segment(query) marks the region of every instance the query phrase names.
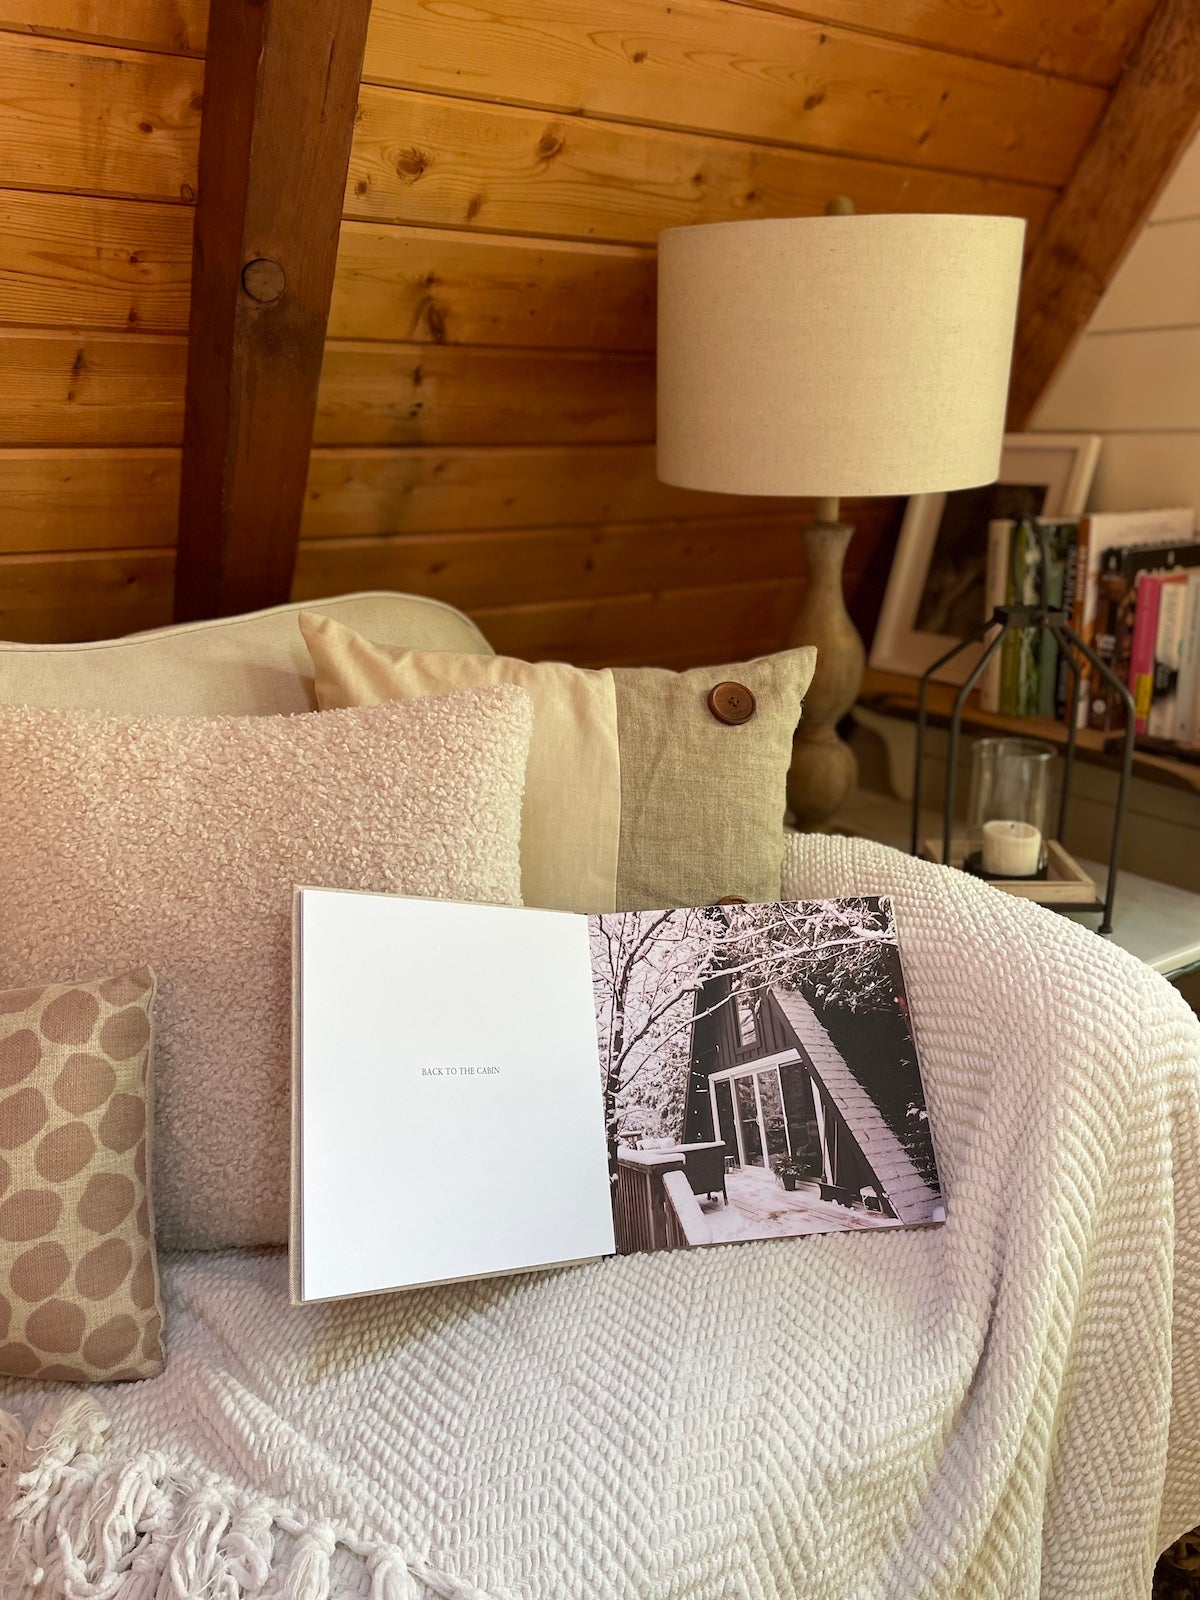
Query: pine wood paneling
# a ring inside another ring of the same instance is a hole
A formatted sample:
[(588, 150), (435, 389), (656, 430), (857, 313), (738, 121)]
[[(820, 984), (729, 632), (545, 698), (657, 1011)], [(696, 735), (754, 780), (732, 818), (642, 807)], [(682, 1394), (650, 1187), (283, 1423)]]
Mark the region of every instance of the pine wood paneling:
[(181, 434), (186, 341), (182, 338), (88, 333), (78, 335), (50, 330), (0, 333), (0, 438), (8, 445), (65, 444), (112, 445), (179, 444)]
[(80, 449), (0, 450), (0, 554), (172, 547), (178, 514), (179, 450), (134, 448), (122, 450)]
[(567, 348), (654, 350), (654, 256), (648, 249), (507, 238), (481, 234), (344, 221), (342, 229), (328, 333), (335, 338)]
[(37, 325), (69, 325), (97, 329), (180, 332), (186, 328), (190, 271), (192, 218), (191, 207), (0, 189), (0, 322)]
[[(1020, 0), (982, 6), (960, 0), (889, 0), (885, 8), (873, 0), (747, 0), (770, 11), (798, 15), (984, 60), (1000, 62), (1098, 84), (1111, 84), (1143, 26), (1154, 0)], [(205, 0), (36, 0), (36, 8), (10, 2), (0, 6), (0, 29), (76, 38), (202, 55), (209, 7)], [(664, 6), (648, 12), (652, 21)]]
[(101, 42), (178, 53), (203, 55), (208, 9), (207, 0), (31, 0), (0, 0), (0, 30)]
[(113, 550), (105, 553), (52, 556), (24, 555), (0, 557), (0, 637), (8, 640), (38, 642), (67, 642), (115, 636), (170, 622), (173, 557), (170, 552)]
[[(493, 444), (646, 441), (653, 437), (653, 363), (647, 356), (385, 344), (331, 344), (326, 351), (319, 393), (315, 437), (319, 444)], [(0, 436), (7, 444), (175, 445), (181, 441), (186, 342), (181, 338), (39, 331), (0, 332)]]
[(773, 10), (808, 17), (817, 15), (831, 22), (922, 43), (967, 56), (999, 61), (1107, 86), (1117, 77), (1156, 0), (991, 0), (983, 5), (974, 0), (845, 0), (750, 0), (750, 4), (763, 3)]
[[(386, 448), (318, 447), (311, 456), (302, 534), (309, 541), (369, 540), (374, 536), (573, 526), (631, 519), (757, 519), (785, 513), (795, 525), (812, 512), (807, 502), (704, 494), (673, 488), (656, 480), (652, 445)], [(168, 547), (174, 543), (179, 485), (179, 449), (37, 447), (0, 449), (0, 553), (56, 552), (89, 549)]]
[[(784, 512), (797, 524), (812, 511), (808, 503), (704, 494), (673, 488), (656, 479), (652, 445), (386, 448), (318, 447), (311, 456), (302, 533), (306, 540), (339, 541), (399, 533), (429, 533), (584, 525), (628, 519), (746, 519)], [(174, 541), (179, 481), (178, 448), (0, 448), (0, 553), (170, 546)]]
[(1055, 197), (1050, 188), (889, 165), (878, 162), (535, 112), (363, 85), (348, 178), (346, 215), (360, 219), (651, 244), (664, 227), (717, 220), (821, 213), (831, 194), (849, 193), (861, 211), (979, 212), (1025, 216), (1036, 230)]
[(532, 659), (566, 660), (585, 665), (616, 664), (651, 664), (667, 655), (677, 661), (681, 648), (689, 651), (695, 663), (732, 661), (782, 644), (799, 604), (801, 583), (772, 580), (749, 584), (727, 584), (715, 589), (674, 589), (651, 593), (632, 593), (596, 599), (568, 599), (536, 605), (475, 608), (471, 613), (497, 652)]
[(315, 441), (319, 444), (491, 444), (644, 441), (654, 438), (654, 364), (648, 356), (432, 346), (330, 343), (327, 348), (320, 386)]
[(203, 71), (203, 64), (188, 57), (153, 54), (59, 41), (50, 43), (0, 33), (0, 186), (64, 190), (171, 200), (194, 199)]
[(668, 518), (760, 517), (771, 512), (789, 512), (797, 522), (809, 512), (806, 502), (709, 494), (670, 487), (656, 479), (653, 445), (537, 445), (525, 447), (433, 447), (398, 449), (318, 448), (311, 456), (302, 535), (307, 539), (360, 538), (389, 533), (488, 530)]
[(652, 7), (642, 0), (538, 0), (516, 0), (504, 10), (446, 6), (441, 0), (374, 0), (364, 68), (366, 81), (541, 107), (545, 109), (865, 155), (889, 162), (1056, 184), (1064, 181), (1105, 102), (1102, 90), (1076, 83), (1057, 82), (1049, 107), (1045, 81), (1025, 71), (818, 22), (730, 5), (724, 0), (677, 0)]
[(301, 542), (293, 592), (300, 599), (377, 585), (428, 594), (467, 609), (554, 601), (566, 595), (580, 599), (658, 587), (683, 580), (699, 588), (723, 584), (734, 561), (741, 579), (795, 578), (804, 561), (796, 520), (775, 515), (774, 519), (606, 524), (579, 527), (407, 535), (392, 538)]
[[(696, 588), (722, 585), (734, 568), (740, 582), (771, 578), (793, 582), (803, 575), (805, 560), (799, 525), (801, 512), (743, 513), (736, 517), (501, 529), (474, 532), (405, 534), (390, 538), (302, 541), (293, 594), (304, 599), (377, 584), (432, 595), (466, 609), (608, 595), (687, 584)], [(892, 524), (896, 502), (879, 500), (847, 504), (844, 514), (857, 528), (850, 570), (860, 572)]]
[[(662, 227), (730, 218), (819, 214), (831, 194), (850, 193), (860, 211), (959, 211), (1024, 215), (1034, 242), (1099, 117), (1154, 0), (814, 0), (540, 0), (486, 11), (435, 0), (375, 0), (348, 179), (295, 578), (297, 594), (395, 582), (471, 607), (498, 648), (539, 656), (684, 664), (770, 650), (784, 640), (803, 584), (798, 525), (808, 505), (687, 493), (658, 483), (653, 464), (654, 243)], [(0, 595), (0, 636), (50, 639), (104, 636), (169, 618), (207, 0), (0, 0)], [(846, 587), (856, 619), (869, 630), (895, 539), (899, 502), (847, 506), (859, 529), (850, 551)], [(1200, 216), (1177, 182), (1162, 203), (1176, 216)], [(1166, 294), (1155, 315), (1192, 311)]]
[[(328, 335), (347, 339), (652, 351), (654, 343), (654, 260), (650, 249), (496, 237), (488, 235), (346, 221), (342, 225)], [(183, 333), (187, 324), (193, 217), (187, 206), (0, 188), (0, 323)]]

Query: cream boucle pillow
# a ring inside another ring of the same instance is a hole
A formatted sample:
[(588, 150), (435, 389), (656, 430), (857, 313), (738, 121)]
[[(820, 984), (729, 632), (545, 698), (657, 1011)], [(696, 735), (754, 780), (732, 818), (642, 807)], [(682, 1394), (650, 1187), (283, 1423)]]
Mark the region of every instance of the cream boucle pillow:
[(519, 905), (520, 810), (532, 715), (524, 690), (501, 687), (364, 709), (285, 717), (109, 719), (92, 713), (0, 707), (0, 987), (71, 980), (76, 974), (151, 965), (160, 976), (156, 1020), (156, 1158), (153, 1179), (160, 1244), (182, 1249), (283, 1243), (288, 1225), (291, 903), (295, 884), (347, 888)]

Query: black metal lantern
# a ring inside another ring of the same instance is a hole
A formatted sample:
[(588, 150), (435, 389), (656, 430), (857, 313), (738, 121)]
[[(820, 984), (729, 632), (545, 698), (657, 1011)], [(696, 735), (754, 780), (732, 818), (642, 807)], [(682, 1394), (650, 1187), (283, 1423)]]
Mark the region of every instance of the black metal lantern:
[(1100, 933), (1111, 933), (1121, 841), (1133, 762), (1136, 712), (1132, 694), (1107, 663), (1072, 629), (1066, 612), (1045, 605), (1044, 585), (1049, 566), (1046, 532), (1039, 528), (1042, 548), (1041, 575), (1043, 598), (1036, 604), (999, 605), (976, 635), (959, 643), (936, 660), (920, 678), (916, 732), (911, 823), (911, 853), (922, 854), (919, 823), (927, 712), (927, 691), (934, 674), (971, 645), (986, 641), (979, 660), (957, 693), (950, 718), (942, 820), (941, 861), (967, 866), (954, 861), (953, 841), (962, 714), (967, 699), (1009, 632), (1034, 629), (1054, 639), (1070, 674), (1066, 708), (1067, 728), (1062, 786), (1057, 819), (1058, 859), (1071, 862), (1062, 848), (1074, 765), (1079, 705), (1084, 679), (1081, 657), (1113, 691), (1126, 716), (1104, 900), (1099, 899), (1089, 879), (1080, 878), (1083, 897), (1072, 898), (1069, 875), (1059, 880), (1054, 892), (1040, 891), (1035, 878), (1044, 878), (1044, 873), (1008, 874), (984, 872), (976, 862), (970, 867), (1002, 886), (1012, 888), (1016, 877), (1026, 877), (1025, 896), (1066, 911), (1101, 913)]

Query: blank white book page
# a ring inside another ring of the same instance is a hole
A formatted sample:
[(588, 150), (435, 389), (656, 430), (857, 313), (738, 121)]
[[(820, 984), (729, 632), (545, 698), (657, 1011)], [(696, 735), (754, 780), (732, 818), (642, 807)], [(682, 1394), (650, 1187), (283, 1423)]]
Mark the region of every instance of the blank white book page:
[(614, 1243), (586, 916), (559, 912), (466, 905), (306, 888), (297, 894), (293, 1293), (311, 1300), (508, 1272), (611, 1254)]

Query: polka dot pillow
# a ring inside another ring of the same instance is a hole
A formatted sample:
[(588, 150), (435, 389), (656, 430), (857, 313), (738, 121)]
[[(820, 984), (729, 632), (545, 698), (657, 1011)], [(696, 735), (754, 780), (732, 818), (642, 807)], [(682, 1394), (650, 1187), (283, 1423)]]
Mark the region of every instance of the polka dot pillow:
[(162, 1321), (148, 1173), (151, 1135), (151, 1015), (155, 978), (145, 967), (109, 979), (0, 992), (0, 1374), (30, 1378), (105, 1381), (151, 1377), (163, 1368)]

